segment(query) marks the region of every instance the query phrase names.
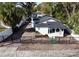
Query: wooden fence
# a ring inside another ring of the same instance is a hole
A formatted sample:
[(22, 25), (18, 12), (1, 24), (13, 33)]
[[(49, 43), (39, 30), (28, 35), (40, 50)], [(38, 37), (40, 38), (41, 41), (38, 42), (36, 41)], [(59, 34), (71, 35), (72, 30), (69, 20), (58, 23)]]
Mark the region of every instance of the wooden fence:
[(74, 37), (56, 37), (56, 39), (57, 43), (62, 44), (75, 44), (77, 42)]
[[(30, 44), (31, 42), (34, 43), (49, 43), (56, 42), (56, 44), (73, 44), (77, 42), (73, 37), (57, 37), (54, 39), (48, 38), (47, 36), (43, 37), (42, 35), (42, 37), (38, 37), (26, 36), (24, 38), (24, 35), (21, 39), (21, 41), (25, 40), (23, 41), (29, 41)], [(79, 37), (78, 36), (78, 38), (79, 38)]]
[[(56, 37), (55, 39), (47, 37), (47, 36), (38, 37), (30, 36), (23, 36), (20, 38), (20, 42), (25, 43), (23, 42), (28, 43), (35, 43), (48, 44), (75, 44), (77, 42), (79, 42), (73, 38), (75, 37)], [(79, 38), (78, 36), (77, 38)]]

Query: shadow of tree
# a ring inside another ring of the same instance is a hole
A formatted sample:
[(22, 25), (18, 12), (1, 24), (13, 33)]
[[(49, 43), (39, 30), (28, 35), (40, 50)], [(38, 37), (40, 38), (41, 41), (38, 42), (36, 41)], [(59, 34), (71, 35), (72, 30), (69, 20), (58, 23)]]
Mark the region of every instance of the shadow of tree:
[(29, 23), (30, 22), (26, 22), (22, 24), (22, 25), (18, 30), (18, 31), (13, 33), (13, 34), (3, 41), (4, 42), (8, 41), (17, 40), (21, 38), (23, 33), (25, 32), (25, 29), (26, 27)]
[(31, 28), (28, 28), (24, 30), (27, 32), (35, 32), (35, 29)]

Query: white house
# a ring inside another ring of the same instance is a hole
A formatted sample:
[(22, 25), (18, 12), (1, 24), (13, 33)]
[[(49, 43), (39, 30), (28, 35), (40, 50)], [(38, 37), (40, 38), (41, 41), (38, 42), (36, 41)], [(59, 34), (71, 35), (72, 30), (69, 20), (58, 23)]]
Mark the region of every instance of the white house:
[(38, 31), (40, 34), (44, 35), (48, 35), (50, 37), (54, 37), (59, 36), (57, 37), (62, 37), (66, 34), (64, 33), (70, 33), (69, 29), (63, 24), (59, 21), (57, 19), (53, 18), (50, 16), (39, 14), (42, 16), (38, 16), (38, 14), (34, 15), (36, 14), (32, 15), (31, 19), (32, 25), (32, 27), (36, 30), (34, 31)]

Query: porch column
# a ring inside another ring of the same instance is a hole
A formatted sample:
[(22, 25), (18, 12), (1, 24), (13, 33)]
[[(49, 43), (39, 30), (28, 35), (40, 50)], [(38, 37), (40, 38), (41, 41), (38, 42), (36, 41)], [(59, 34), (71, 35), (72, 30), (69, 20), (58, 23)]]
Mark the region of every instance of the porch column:
[(34, 27), (34, 24), (33, 17), (31, 17), (31, 21), (32, 25), (30, 26)]

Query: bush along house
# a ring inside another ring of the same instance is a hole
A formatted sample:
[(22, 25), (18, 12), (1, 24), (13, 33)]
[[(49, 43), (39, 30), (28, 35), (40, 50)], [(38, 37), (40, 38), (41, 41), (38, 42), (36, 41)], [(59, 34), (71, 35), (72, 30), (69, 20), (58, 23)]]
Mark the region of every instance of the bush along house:
[(36, 29), (34, 30), (36, 31), (43, 35), (48, 35), (50, 37), (64, 37), (65, 35), (69, 35), (71, 32), (69, 28), (62, 23), (56, 19), (51, 17), (52, 16), (48, 16), (44, 14), (39, 13), (36, 13), (32, 14), (31, 18), (32, 28)]

